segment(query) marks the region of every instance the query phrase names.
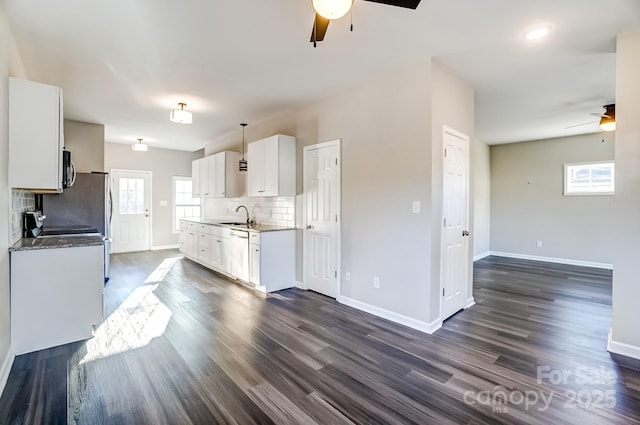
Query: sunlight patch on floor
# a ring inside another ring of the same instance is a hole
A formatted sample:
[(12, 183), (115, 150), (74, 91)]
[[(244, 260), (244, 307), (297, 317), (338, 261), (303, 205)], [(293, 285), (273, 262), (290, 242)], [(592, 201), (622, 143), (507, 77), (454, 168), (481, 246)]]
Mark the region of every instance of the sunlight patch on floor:
[(180, 257), (175, 257), (171, 258), (167, 258), (161, 262), (161, 263), (146, 279), (143, 283), (152, 283), (161, 282), (176, 262)]
[(155, 284), (138, 287), (94, 332), (94, 337), (86, 342), (86, 353), (80, 362), (82, 364), (146, 346), (154, 339), (162, 335), (165, 331), (171, 317), (172, 313), (152, 292), (159, 286)]

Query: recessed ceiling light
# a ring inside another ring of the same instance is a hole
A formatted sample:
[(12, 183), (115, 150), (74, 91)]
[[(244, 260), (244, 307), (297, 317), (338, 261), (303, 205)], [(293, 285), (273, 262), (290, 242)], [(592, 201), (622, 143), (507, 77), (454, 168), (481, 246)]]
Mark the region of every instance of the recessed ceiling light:
[(535, 40), (540, 39), (548, 35), (551, 29), (551, 27), (547, 25), (535, 28), (529, 31), (525, 34), (525, 38), (528, 40)]

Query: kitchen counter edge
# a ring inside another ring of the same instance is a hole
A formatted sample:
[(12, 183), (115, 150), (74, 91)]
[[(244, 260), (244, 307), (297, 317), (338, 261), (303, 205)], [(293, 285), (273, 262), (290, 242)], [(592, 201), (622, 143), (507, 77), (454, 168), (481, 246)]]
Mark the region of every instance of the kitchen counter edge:
[(181, 218), (181, 220), (192, 222), (200, 224), (212, 225), (229, 228), (235, 230), (241, 230), (258, 233), (278, 231), (283, 231), (296, 230), (296, 227), (291, 227), (271, 225), (257, 225), (252, 227), (248, 227), (245, 225), (234, 225), (222, 224), (223, 220), (202, 219), (190, 218)]
[(105, 244), (101, 236), (75, 236), (71, 237), (63, 236), (57, 237), (35, 238), (23, 238), (19, 240), (9, 248), (9, 252), (14, 252), (36, 250), (83, 247), (96, 246), (101, 246)]

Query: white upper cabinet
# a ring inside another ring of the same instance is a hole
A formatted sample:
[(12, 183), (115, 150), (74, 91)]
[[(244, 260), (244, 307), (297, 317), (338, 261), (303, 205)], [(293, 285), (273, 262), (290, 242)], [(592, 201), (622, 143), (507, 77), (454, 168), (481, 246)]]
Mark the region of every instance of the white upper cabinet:
[(57, 87), (21, 79), (9, 78), (9, 187), (27, 189), (41, 193), (62, 193), (62, 152), (64, 147), (63, 124), (63, 105), (62, 90)]
[(225, 151), (193, 161), (192, 164), (192, 171), (193, 191), (194, 197), (237, 197), (242, 196), (245, 181), (244, 176), (239, 173), (238, 162), (240, 159), (240, 154), (236, 152), (227, 152)]
[(200, 159), (192, 161), (192, 197), (202, 197), (200, 186), (200, 165), (202, 160)]
[(248, 196), (296, 196), (296, 178), (295, 137), (283, 135), (276, 135), (268, 138), (256, 141), (248, 145)]

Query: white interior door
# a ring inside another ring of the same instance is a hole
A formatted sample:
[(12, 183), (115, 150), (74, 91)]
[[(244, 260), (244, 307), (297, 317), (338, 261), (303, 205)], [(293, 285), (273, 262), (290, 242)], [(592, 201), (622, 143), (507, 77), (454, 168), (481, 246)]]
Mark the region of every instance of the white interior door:
[(444, 227), (442, 235), (442, 268), (441, 272), (443, 295), (441, 307), (443, 321), (465, 307), (466, 293), (469, 262), (468, 241), (468, 161), (468, 137), (445, 129), (444, 134), (443, 189), (443, 223)]
[(339, 246), (340, 164), (340, 140), (304, 147), (304, 212), (305, 216), (304, 241), (304, 283), (306, 288), (334, 298), (338, 295)]
[(126, 170), (112, 170), (111, 174), (113, 194), (113, 216), (112, 235), (113, 239), (112, 246), (114, 253), (150, 250), (151, 196), (151, 172)]

